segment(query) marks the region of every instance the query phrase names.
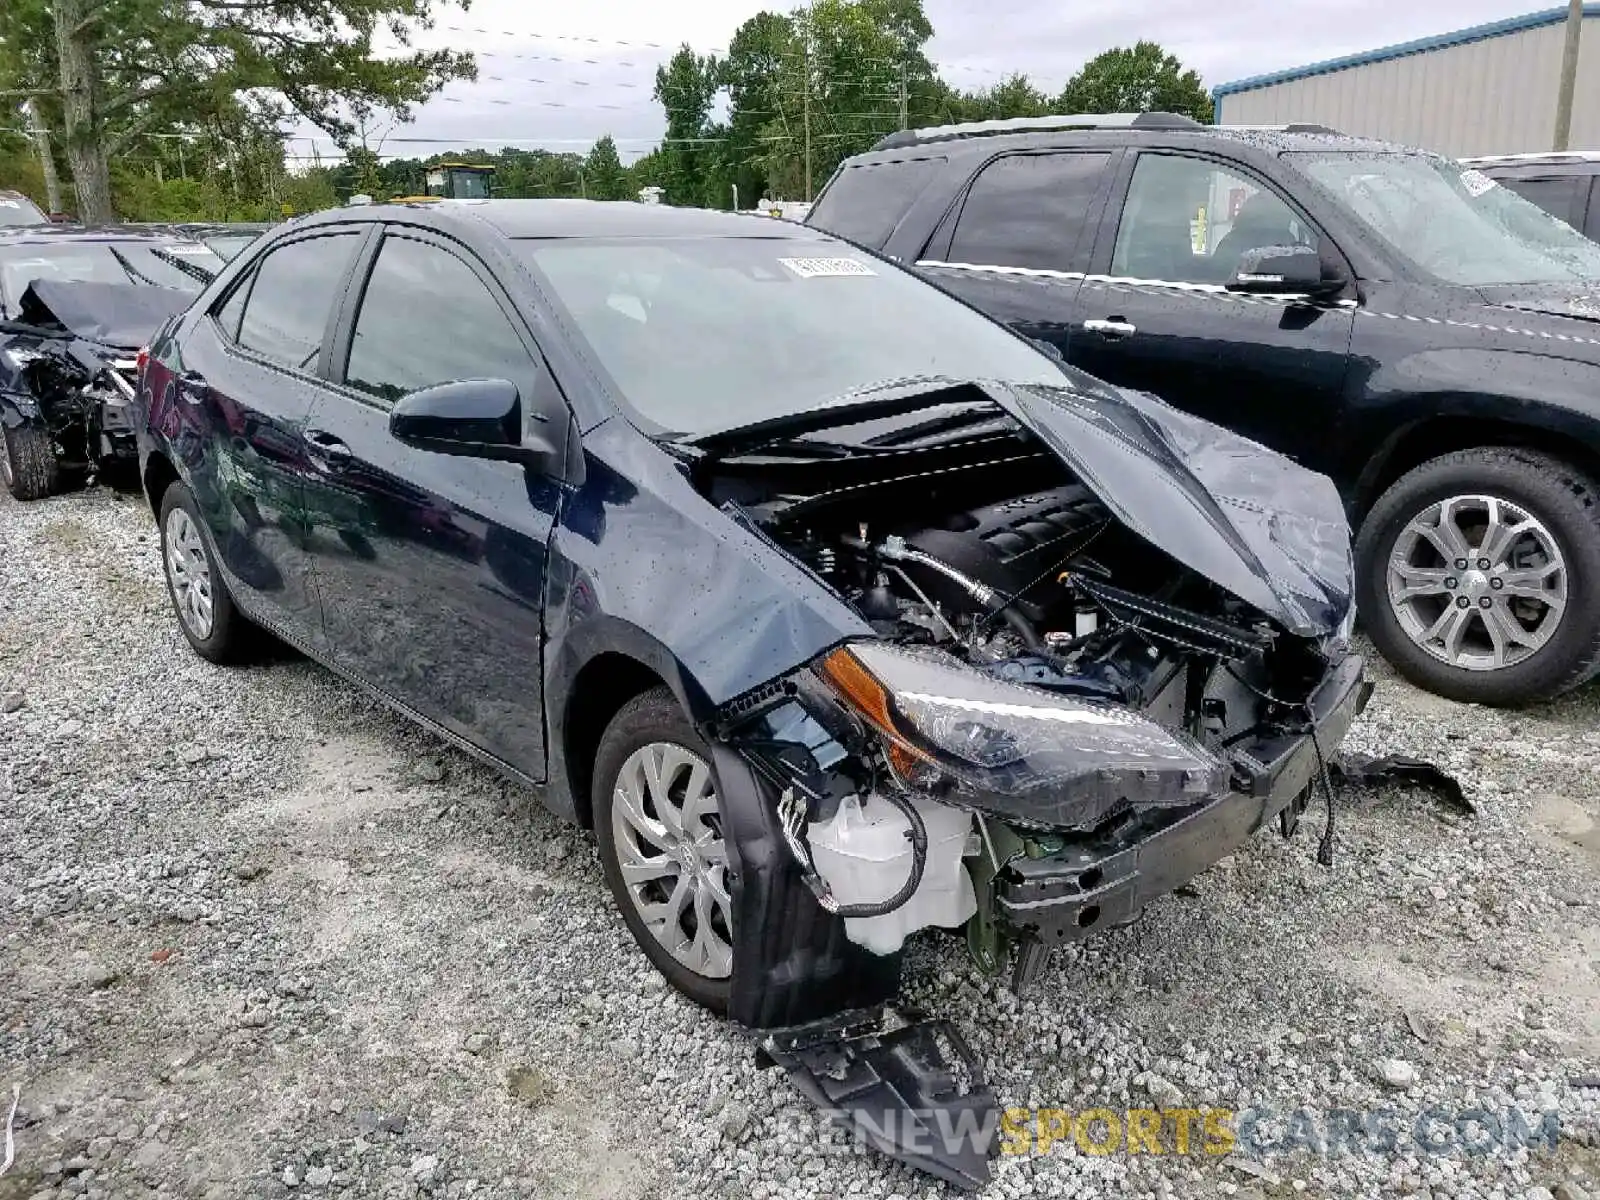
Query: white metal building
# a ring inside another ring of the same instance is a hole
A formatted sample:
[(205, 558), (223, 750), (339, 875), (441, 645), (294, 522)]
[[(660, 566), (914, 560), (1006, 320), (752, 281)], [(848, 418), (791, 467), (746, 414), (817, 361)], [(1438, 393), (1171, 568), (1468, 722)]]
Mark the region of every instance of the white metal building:
[[(1419, 146), (1456, 157), (1549, 150), (1552, 144), (1567, 9), (1562, 7), (1223, 85), (1214, 90), (1217, 124), (1272, 125), (1294, 122), (1319, 123), (1344, 132)], [(1600, 149), (1600, 3), (1586, 3), (1570, 140), (1573, 149)]]

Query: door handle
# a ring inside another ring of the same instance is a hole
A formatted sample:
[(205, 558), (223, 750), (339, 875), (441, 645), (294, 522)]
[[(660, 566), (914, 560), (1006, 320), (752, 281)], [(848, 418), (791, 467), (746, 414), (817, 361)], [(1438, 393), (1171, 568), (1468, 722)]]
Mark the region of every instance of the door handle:
[(333, 434), (318, 430), (309, 430), (305, 434), (311, 456), (320, 461), (329, 469), (339, 469), (349, 464), (353, 457), (352, 451), (344, 441)]
[(1131, 336), (1137, 332), (1137, 327), (1120, 316), (1115, 316), (1105, 319), (1090, 319), (1085, 321), (1083, 326), (1086, 331), (1097, 333), (1108, 339), (1114, 340)]

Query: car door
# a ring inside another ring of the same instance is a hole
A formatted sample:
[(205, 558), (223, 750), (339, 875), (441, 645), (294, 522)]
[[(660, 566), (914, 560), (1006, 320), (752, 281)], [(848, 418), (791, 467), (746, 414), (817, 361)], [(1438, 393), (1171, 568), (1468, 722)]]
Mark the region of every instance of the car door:
[(917, 264), (920, 269), (975, 307), (1026, 336), (1049, 344), (1066, 353), (1074, 307), (1109, 182), (1120, 151), (1092, 150), (1055, 150), (1002, 155), (990, 161), (976, 175), (929, 242)]
[(407, 227), (391, 227), (371, 250), (363, 288), (352, 290), (343, 321), (342, 360), (333, 369), (337, 388), (313, 410), (307, 437), (316, 473), (307, 504), (319, 526), (309, 545), (313, 574), (322, 596), (331, 660), (418, 713), (535, 778), (543, 776), (542, 599), (546, 550), (562, 493), (556, 483), (517, 464), (437, 453), (406, 446), (389, 433), (389, 412), (403, 395), (436, 384), (472, 378), (510, 379), (525, 399), (557, 386), (513, 304), (478, 258), (452, 241)]
[(1235, 294), (1226, 288), (1247, 250), (1290, 243), (1317, 248), (1325, 269), (1351, 275), (1336, 247), (1277, 189), (1241, 165), (1202, 155), (1146, 150), (1130, 157), (1097, 241), (1092, 270), (1079, 291), (1068, 361), (1114, 384), (1152, 392), (1165, 401), (1256, 439), (1313, 467), (1322, 467), (1342, 410), (1341, 398), (1353, 328), (1354, 299), (1341, 296), (1313, 303), (1303, 298)]
[(314, 471), (305, 437), (306, 422), (319, 394), (333, 322), (351, 268), (367, 230), (359, 226), (325, 226), (275, 245), (244, 273), (182, 340), (182, 372), (173, 382), (180, 435), (176, 443), (233, 591), (250, 611), (264, 617), (294, 639), (319, 647), (323, 631), (320, 606), (309, 576), (305, 545), (305, 484)]

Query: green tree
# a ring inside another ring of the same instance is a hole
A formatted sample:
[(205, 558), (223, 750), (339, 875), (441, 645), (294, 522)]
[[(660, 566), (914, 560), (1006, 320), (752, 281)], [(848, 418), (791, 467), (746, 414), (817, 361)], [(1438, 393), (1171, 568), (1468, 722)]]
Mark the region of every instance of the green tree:
[(607, 134), (598, 139), (583, 165), (584, 185), (588, 198), (598, 200), (622, 200), (632, 198), (629, 193), (629, 178), (621, 163), (615, 142), (611, 135)]
[(1212, 120), (1213, 104), (1196, 71), (1184, 69), (1179, 60), (1155, 43), (1141, 41), (1131, 48), (1114, 48), (1094, 57), (1068, 81), (1056, 105), (1062, 113), (1102, 113), (1164, 111), (1188, 115), (1205, 124)]
[(915, 125), (918, 106), (913, 97), (929, 93), (936, 75), (921, 49), (933, 32), (918, 0), (819, 0), (793, 16), (794, 40), (784, 53), (777, 85), (781, 110), (765, 129), (762, 138), (768, 183), (789, 197), (809, 198), (844, 158), (868, 149), (885, 134), (900, 127), (903, 106), (907, 125)]
[[(348, 145), (359, 123), (380, 110), (402, 117), (451, 79), (475, 76), (472, 56), (449, 51), (417, 52), (388, 57), (374, 55), (374, 37), (381, 29), (405, 45), (413, 27), (432, 22), (435, 7), (450, 0), (4, 0), (0, 7), (0, 69), (21, 91), (37, 94), (58, 123), (76, 190), (78, 214), (86, 221), (113, 220), (110, 162), (146, 132), (247, 124), (262, 133), (294, 113)], [(228, 155), (234, 187), (249, 178), (246, 168)]]
[(689, 45), (683, 44), (664, 67), (657, 68), (653, 96), (665, 109), (667, 127), (662, 149), (666, 162), (666, 198), (671, 204), (698, 205), (706, 202), (712, 156), (707, 144), (709, 115), (718, 87), (719, 67), (715, 56), (699, 56)]
[(742, 24), (730, 42), (726, 58), (721, 63), (720, 83), (727, 95), (729, 112), (724, 141), (718, 145), (715, 190), (732, 202), (733, 189), (737, 187), (741, 207), (748, 208), (773, 190), (768, 178), (769, 161), (763, 139), (769, 126), (785, 127), (787, 116), (785, 105), (799, 117), (799, 109), (782, 94), (780, 85), (785, 59), (799, 53), (794, 24), (788, 16), (763, 11)]

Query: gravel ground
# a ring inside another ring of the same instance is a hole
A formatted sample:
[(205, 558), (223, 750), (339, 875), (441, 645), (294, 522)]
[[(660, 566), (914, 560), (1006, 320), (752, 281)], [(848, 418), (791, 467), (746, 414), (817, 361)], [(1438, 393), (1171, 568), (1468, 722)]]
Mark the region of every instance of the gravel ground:
[[(948, 1195), (927, 1177), (823, 1138), (781, 1073), (756, 1069), (749, 1039), (666, 991), (615, 917), (590, 839), (547, 816), (526, 794), (289, 653), (243, 670), (210, 667), (183, 645), (159, 580), (154, 523), (137, 499), (96, 491), (24, 507), (0, 500), (0, 1089), (21, 1084), (14, 1165), (0, 1180), (0, 1200), (53, 1197), (513, 1196), (738, 1198)], [(1258, 841), (1129, 927), (1062, 954), (1026, 999), (981, 979), (947, 938), (916, 945), (907, 968), (906, 997), (957, 1020), (1007, 1104), (1091, 1108), (1207, 1106), (1276, 1113), (1279, 1136), (1297, 1107), (1315, 1123), (1334, 1109), (1391, 1109), (1402, 1132), (1393, 1150), (1353, 1153), (1269, 1144), (1227, 1155), (1090, 1155), (1066, 1140), (1044, 1155), (1002, 1156), (989, 1196), (1600, 1196), (1600, 707), (1600, 688), (1518, 715), (1450, 704), (1398, 683), (1380, 668), (1379, 692), (1349, 741), (1360, 750), (1428, 757), (1460, 776), (1481, 811), (1471, 818), (1407, 789), (1348, 794), (1341, 803), (1336, 866), (1315, 866), (1315, 831)], [(1548, 1111), (1561, 1123), (1555, 1148), (1421, 1151), (1409, 1134), (1419, 1113), (1516, 1107), (1536, 1127)]]

